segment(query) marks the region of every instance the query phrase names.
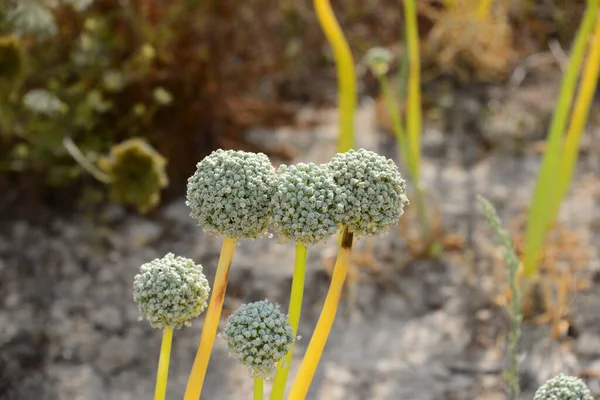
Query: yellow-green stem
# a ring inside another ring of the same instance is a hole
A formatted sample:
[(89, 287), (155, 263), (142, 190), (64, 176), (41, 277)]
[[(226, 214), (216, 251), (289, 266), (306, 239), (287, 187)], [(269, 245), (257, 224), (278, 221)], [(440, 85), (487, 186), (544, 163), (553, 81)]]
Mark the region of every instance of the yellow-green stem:
[[(294, 338), (297, 335), (302, 305), (306, 269), (307, 247), (299, 242), (296, 246), (296, 251), (295, 264), (288, 313), (288, 319), (293, 330)], [(295, 341), (294, 341), (284, 359), (279, 362), (277, 371), (275, 376), (272, 390), (270, 396), (270, 400), (282, 400), (285, 393), (285, 389), (294, 348)]]
[(154, 400), (164, 400), (166, 396), (169, 366), (173, 331), (171, 328), (165, 328), (163, 331), (161, 348), (160, 352), (157, 375)]
[(523, 259), (525, 277), (532, 277), (537, 271), (539, 257), (544, 237), (551, 222), (554, 218), (552, 202), (547, 201), (558, 195), (556, 182), (563, 143), (563, 138), (572, 101), (588, 38), (594, 26), (599, 0), (589, 0), (588, 5), (576, 37), (566, 71), (563, 78), (556, 108), (550, 125), (545, 152), (540, 169), (536, 185), (529, 209), (525, 239), (525, 248)]
[(338, 23), (328, 0), (314, 0), (314, 5), (319, 22), (332, 48), (336, 65), (338, 84), (339, 129), (338, 152), (346, 152), (354, 147), (354, 114), (357, 102), (356, 78), (354, 62), (349, 46)]
[(419, 39), (416, 4), (415, 0), (405, 0), (404, 5), (406, 25), (406, 37), (409, 60), (409, 73), (407, 97), (406, 118), (407, 133), (409, 144), (409, 149), (411, 156), (408, 162), (413, 170), (414, 175), (413, 179), (416, 187), (419, 183), (420, 173), (420, 139), (422, 128), (420, 81), (420, 60)]
[(421, 235), (423, 240), (427, 240), (429, 233), (429, 225), (426, 202), (420, 185), (419, 178), (416, 174), (415, 166), (410, 163), (411, 158), (405, 130), (400, 117), (401, 114), (399, 106), (390, 88), (389, 79), (384, 74), (380, 74), (378, 78), (388, 110), (397, 141), (402, 160), (405, 164), (413, 186), (414, 192), (414, 199), (416, 204), (418, 217), (421, 230)]
[(264, 380), (261, 378), (254, 378), (254, 400), (263, 400), (263, 394)]
[(552, 215), (556, 215), (562, 201), (567, 193), (573, 178), (575, 167), (578, 157), (578, 152), (580, 140), (589, 113), (591, 102), (595, 94), (598, 82), (600, 66), (600, 12), (598, 12), (596, 19), (596, 28), (591, 42), (589, 48), (590, 48), (580, 85), (576, 101), (574, 105), (573, 112), (565, 140), (561, 166), (558, 170), (558, 195), (555, 197)]
[(223, 305), (231, 263), (236, 246), (237, 239), (225, 237), (223, 243), (220, 256), (217, 267), (215, 279), (213, 284), (211, 296), (203, 326), (200, 342), (190, 374), (187, 385), (184, 400), (199, 400), (205, 376), (217, 331)]
[(353, 238), (353, 234), (346, 227), (344, 230), (341, 247), (336, 261), (330, 286), (321, 313), (300, 368), (290, 392), (288, 400), (304, 400), (306, 396), (315, 373), (334, 321), (341, 296), (350, 261), (350, 256)]

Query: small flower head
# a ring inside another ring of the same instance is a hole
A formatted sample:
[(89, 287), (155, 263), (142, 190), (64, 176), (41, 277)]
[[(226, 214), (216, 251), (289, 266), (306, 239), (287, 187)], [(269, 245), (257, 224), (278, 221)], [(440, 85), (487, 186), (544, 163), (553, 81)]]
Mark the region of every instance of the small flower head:
[(535, 393), (534, 400), (593, 400), (593, 397), (590, 391), (584, 382), (578, 378), (561, 374), (549, 380), (540, 387)]
[(254, 377), (264, 378), (271, 374), (280, 360), (284, 358), (293, 342), (293, 331), (285, 315), (280, 312), (278, 306), (265, 300), (243, 305), (228, 317), (225, 328), (221, 336), (226, 340), (230, 355), (240, 363), (247, 366)]
[(312, 163), (308, 164), (300, 164), (289, 166), (284, 165), (279, 168), (276, 190), (273, 199), (273, 213), (272, 222), (274, 227), (280, 235), (295, 242), (310, 245), (326, 239), (335, 233), (342, 219), (344, 208), (343, 194), (341, 190), (334, 182), (331, 174), (326, 168)]
[(207, 305), (207, 301), (210, 289), (201, 265), (197, 265), (190, 259), (175, 256), (169, 252), (164, 258), (154, 260), (141, 266), (139, 274), (134, 277), (133, 297), (139, 308), (140, 314), (149, 322), (152, 327), (162, 329), (166, 328), (179, 329), (184, 325), (190, 325), (190, 320), (203, 312)]
[(379, 76), (384, 75), (388, 72), (390, 64), (393, 59), (393, 55), (390, 50), (380, 47), (375, 47), (367, 51), (364, 58), (365, 61), (375, 76)]
[(362, 149), (357, 151), (351, 150), (345, 153), (338, 153), (326, 166), (332, 174), (335, 182), (341, 188), (345, 198), (345, 215), (342, 224), (347, 225), (352, 232), (359, 235), (377, 235), (383, 232), (386, 228), (397, 224), (399, 218), (403, 213), (403, 208), (409, 202), (406, 193), (406, 185), (393, 161), (370, 151)]
[(204, 230), (212, 234), (225, 236), (236, 239), (247, 238), (253, 239), (261, 236), (266, 232), (271, 211), (270, 203), (274, 188), (275, 172), (267, 156), (261, 153), (257, 154), (248, 152), (218, 149), (197, 164), (197, 170), (193, 176), (188, 179), (187, 194), (187, 205), (192, 209), (190, 214)]
[(160, 199), (160, 191), (169, 184), (165, 170), (166, 160), (146, 142), (138, 137), (123, 142), (112, 147), (109, 156), (101, 158), (97, 164), (109, 175), (110, 193), (112, 200), (136, 206), (141, 213), (145, 213), (156, 206)]

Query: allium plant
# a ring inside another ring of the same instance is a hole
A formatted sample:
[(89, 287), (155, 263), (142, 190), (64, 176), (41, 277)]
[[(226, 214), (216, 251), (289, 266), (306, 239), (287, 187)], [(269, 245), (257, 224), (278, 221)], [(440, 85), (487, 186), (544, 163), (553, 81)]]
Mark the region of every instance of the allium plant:
[[(276, 188), (272, 203), (273, 210), (272, 225), (281, 237), (296, 243), (296, 257), (289, 308), (289, 320), (295, 336), (297, 333), (301, 311), (306, 267), (307, 251), (307, 246), (321, 242), (329, 238), (336, 233), (344, 216), (344, 210), (345, 198), (340, 187), (336, 185), (329, 170), (323, 166), (312, 163), (306, 164), (301, 163), (296, 165), (288, 166), (284, 165), (279, 168)], [(293, 351), (293, 343), (286, 357), (280, 362), (274, 382), (270, 398), (274, 400), (279, 400), (283, 399), (285, 388)]]
[(227, 342), (229, 354), (240, 363), (247, 366), (255, 381), (255, 398), (262, 399), (263, 385), (263, 379), (271, 375), (277, 364), (288, 352), (294, 340), (294, 333), (292, 327), (277, 305), (264, 300), (243, 305), (228, 317), (222, 336)]
[(161, 259), (156, 259), (141, 266), (139, 274), (135, 276), (133, 287), (133, 298), (138, 305), (142, 320), (146, 319), (152, 327), (163, 330), (163, 335), (157, 375), (155, 394), (155, 400), (164, 400), (166, 392), (171, 344), (174, 329), (179, 329), (185, 325), (190, 325), (190, 320), (203, 312), (207, 305), (207, 300), (210, 289), (201, 265), (196, 265), (192, 260), (169, 253)]
[(237, 240), (246, 238), (253, 239), (260, 237), (266, 233), (271, 212), (271, 198), (274, 191), (276, 178), (274, 169), (266, 155), (230, 150), (216, 150), (200, 162), (194, 175), (188, 179), (186, 204), (192, 209), (190, 214), (206, 232), (224, 237), (210, 301), (202, 331), (200, 342), (188, 381), (184, 400), (197, 400), (200, 396), (215, 338), (221, 313), (226, 290), (229, 271)]
[(585, 383), (579, 378), (561, 374), (549, 380), (540, 387), (535, 393), (534, 400), (593, 400), (594, 398)]
[(330, 286), (322, 311), (289, 396), (289, 400), (300, 400), (305, 399), (334, 321), (348, 268), (354, 233), (363, 236), (379, 235), (387, 228), (398, 223), (398, 219), (402, 215), (404, 207), (408, 202), (405, 183), (393, 162), (371, 151), (361, 150), (337, 154), (325, 167), (332, 176), (335, 183), (341, 190), (341, 198), (343, 199), (344, 213), (342, 220), (343, 232), (340, 251), (337, 258)]

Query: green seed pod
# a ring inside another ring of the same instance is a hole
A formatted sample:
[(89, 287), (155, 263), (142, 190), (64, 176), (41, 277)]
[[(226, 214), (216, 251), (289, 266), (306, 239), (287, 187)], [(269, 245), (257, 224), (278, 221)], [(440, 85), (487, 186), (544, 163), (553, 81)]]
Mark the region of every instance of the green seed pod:
[(166, 328), (179, 329), (184, 325), (190, 326), (190, 320), (203, 312), (206, 307), (210, 289), (209, 284), (203, 272), (203, 266), (194, 264), (193, 260), (175, 256), (169, 252), (164, 258), (154, 260), (141, 266), (139, 274), (135, 276), (133, 287), (133, 297), (139, 308), (140, 314), (149, 322), (152, 327), (162, 329)]
[(593, 400), (593, 397), (589, 389), (581, 379), (574, 377), (561, 374), (549, 380), (540, 387), (535, 393), (534, 400)]
[(273, 198), (273, 211), (272, 224), (275, 230), (283, 237), (302, 244), (311, 245), (322, 241), (335, 234), (344, 215), (344, 206), (345, 200), (342, 191), (335, 183), (332, 175), (328, 169), (312, 163), (308, 164), (300, 164), (289, 166), (283, 165), (279, 168), (276, 189)]
[(166, 160), (142, 139), (134, 138), (113, 146), (108, 157), (102, 157), (97, 164), (109, 175), (111, 198), (115, 201), (133, 205), (137, 207), (140, 212), (144, 213), (155, 207), (160, 202), (160, 191), (169, 184), (165, 169)]
[(12, 36), (4, 36), (0, 37), (0, 84), (11, 87), (19, 83), (22, 77), (25, 67), (24, 52), (22, 44), (16, 37), (11, 35)]
[(227, 342), (230, 356), (249, 368), (253, 376), (259, 378), (268, 377), (274, 370), (278, 362), (285, 357), (294, 339), (292, 328), (284, 314), (280, 312), (278, 306), (265, 300), (243, 305), (228, 317), (224, 331), (221, 335)]
[(257, 154), (248, 152), (218, 149), (197, 164), (197, 169), (194, 175), (188, 179), (187, 194), (187, 204), (191, 210), (190, 216), (197, 220), (199, 225), (209, 233), (236, 239), (246, 238), (255, 239), (266, 233), (271, 212), (271, 199), (274, 190), (275, 172), (267, 156), (261, 153)]
[(333, 175), (334, 182), (341, 188), (345, 198), (344, 218), (342, 224), (346, 225), (352, 232), (358, 235), (377, 235), (381, 233), (387, 228), (397, 224), (405, 205), (409, 202), (406, 193), (406, 185), (393, 161), (370, 151), (360, 149), (336, 154), (326, 166)]

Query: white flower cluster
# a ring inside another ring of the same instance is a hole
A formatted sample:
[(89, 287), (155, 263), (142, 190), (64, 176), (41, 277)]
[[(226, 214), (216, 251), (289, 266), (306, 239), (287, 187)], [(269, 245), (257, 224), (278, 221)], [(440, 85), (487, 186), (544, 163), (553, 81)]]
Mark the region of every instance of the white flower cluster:
[(360, 149), (336, 154), (326, 166), (333, 175), (334, 182), (340, 187), (346, 196), (344, 205), (345, 213), (342, 224), (348, 226), (349, 230), (358, 235), (377, 235), (390, 226), (396, 225), (404, 207), (409, 202), (406, 193), (406, 185), (393, 161), (370, 151)]
[(287, 320), (285, 315), (280, 312), (278, 306), (265, 300), (243, 305), (228, 317), (224, 331), (221, 335), (227, 342), (230, 355), (239, 362), (248, 367), (254, 377), (261, 378), (269, 376), (275, 368), (277, 362), (284, 358), (294, 340), (292, 327)]
[(164, 258), (154, 260), (141, 266), (139, 274), (135, 276), (133, 287), (133, 297), (138, 306), (141, 315), (149, 322), (152, 327), (162, 329), (167, 328), (178, 329), (185, 325), (190, 325), (189, 320), (199, 315), (206, 307), (210, 288), (201, 265), (197, 265), (190, 259), (175, 256), (169, 252)]
[(593, 400), (593, 397), (590, 391), (584, 382), (578, 378), (561, 374), (549, 380), (540, 387), (535, 393), (534, 400)]
[(334, 182), (331, 175), (326, 168), (312, 163), (308, 164), (300, 164), (289, 166), (283, 165), (279, 168), (276, 190), (272, 200), (273, 207), (272, 226), (280, 235), (297, 243), (311, 245), (326, 239), (335, 233), (342, 220), (344, 211), (345, 197), (341, 190)]
[(362, 149), (338, 154), (326, 165), (302, 164), (280, 167), (276, 175), (266, 155), (227, 150), (217, 150), (198, 164), (196, 173), (188, 180), (187, 205), (192, 209), (190, 214), (207, 232), (236, 239), (261, 237), (266, 231), (271, 221), (272, 226), (282, 237), (307, 245), (315, 244), (334, 234), (341, 224), (346, 226), (356, 235), (378, 235), (390, 226), (396, 225), (408, 200), (406, 193), (406, 185), (393, 161), (370, 151)]
[(191, 215), (206, 232), (236, 239), (245, 238), (258, 238), (266, 232), (271, 209), (271, 198), (274, 190), (275, 172), (267, 156), (261, 153), (257, 154), (240, 151), (218, 149), (197, 164), (197, 170), (193, 176), (188, 179), (187, 194), (187, 204), (191, 209)]

